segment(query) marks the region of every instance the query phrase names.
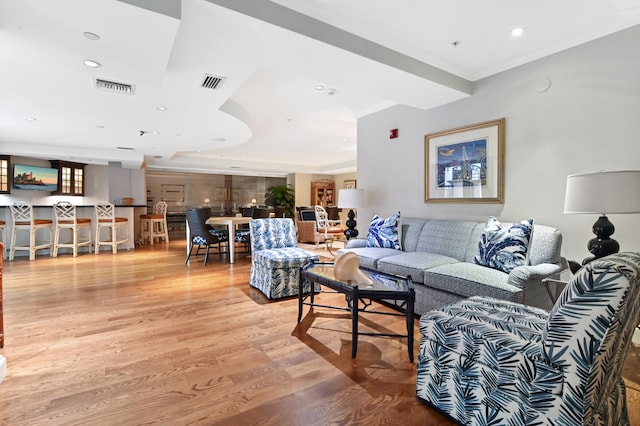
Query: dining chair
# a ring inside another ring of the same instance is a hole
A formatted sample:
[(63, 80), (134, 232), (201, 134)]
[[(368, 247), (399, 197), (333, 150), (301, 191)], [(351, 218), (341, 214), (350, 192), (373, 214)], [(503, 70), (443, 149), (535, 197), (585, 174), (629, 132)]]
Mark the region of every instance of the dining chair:
[[(76, 206), (67, 201), (61, 201), (54, 204), (53, 208), (56, 221), (55, 226), (55, 232), (52, 257), (57, 257), (60, 248), (72, 248), (73, 257), (77, 257), (79, 247), (87, 246), (91, 254), (92, 234), (92, 220), (89, 218), (81, 218), (77, 217)], [(69, 229), (71, 239), (67, 242), (60, 242), (60, 234), (63, 229)], [(86, 238), (82, 238), (81, 231), (86, 230)]]
[[(36, 250), (46, 249), (50, 249), (50, 257), (52, 254), (53, 220), (49, 219), (36, 219), (34, 215), (33, 206), (23, 201), (16, 201), (10, 208), (12, 215), (13, 223), (13, 227), (9, 260), (14, 260), (16, 251), (29, 251), (29, 260), (35, 260)], [(29, 235), (28, 238), (28, 245), (19, 244), (18, 235), (19, 231), (27, 231)], [(38, 234), (42, 230), (48, 231), (48, 240), (40, 241), (37, 240)]]
[(186, 219), (188, 224), (191, 239), (186, 259), (184, 263), (188, 265), (194, 246), (198, 246), (195, 253), (196, 257), (203, 247), (205, 251), (204, 256), (204, 266), (208, 261), (209, 252), (212, 247), (217, 248), (216, 254), (222, 256), (225, 252), (223, 249), (223, 244), (228, 241), (228, 235), (225, 233), (220, 233), (206, 224), (206, 220), (210, 217), (210, 208), (196, 208), (186, 210)]
[(143, 243), (148, 239), (151, 245), (153, 245), (156, 238), (161, 238), (165, 243), (169, 242), (168, 230), (166, 218), (167, 210), (168, 207), (166, 201), (160, 201), (154, 205), (153, 213), (149, 214), (140, 215), (141, 223), (141, 239)]
[[(118, 246), (126, 243), (127, 251), (129, 251), (129, 223), (128, 218), (116, 216), (115, 205), (106, 201), (102, 201), (95, 204), (96, 223), (95, 246), (95, 254), (97, 255), (100, 250), (100, 246), (107, 246), (112, 248), (112, 253), (117, 255)], [(101, 232), (105, 227), (108, 231), (109, 240), (101, 240)], [(118, 228), (124, 230), (118, 234)]]

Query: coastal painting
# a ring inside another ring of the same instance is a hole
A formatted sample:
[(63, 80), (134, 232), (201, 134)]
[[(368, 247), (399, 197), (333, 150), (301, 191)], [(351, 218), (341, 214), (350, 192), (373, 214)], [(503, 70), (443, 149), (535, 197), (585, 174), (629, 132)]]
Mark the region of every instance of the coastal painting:
[(487, 167), (486, 154), (487, 140), (483, 138), (475, 140), (452, 144), (445, 144), (437, 147), (437, 186), (440, 188), (462, 186), (486, 186), (486, 177)]
[(56, 191), (58, 186), (58, 170), (54, 168), (48, 168), (36, 166), (14, 164), (13, 185), (13, 189), (53, 191)]
[(425, 135), (425, 203), (504, 203), (504, 172), (505, 118), (470, 125)]

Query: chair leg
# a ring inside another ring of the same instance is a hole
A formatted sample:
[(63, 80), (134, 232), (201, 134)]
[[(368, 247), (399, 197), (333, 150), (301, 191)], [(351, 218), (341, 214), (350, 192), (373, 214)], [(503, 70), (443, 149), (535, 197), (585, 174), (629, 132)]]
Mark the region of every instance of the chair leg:
[[(191, 244), (191, 246), (189, 248), (185, 262), (186, 265), (189, 261), (189, 259), (193, 249), (193, 244)], [(197, 253), (196, 254), (197, 256)]]
[(204, 264), (206, 267), (208, 260), (209, 251), (209, 247), (208, 243), (205, 247), (205, 251)]

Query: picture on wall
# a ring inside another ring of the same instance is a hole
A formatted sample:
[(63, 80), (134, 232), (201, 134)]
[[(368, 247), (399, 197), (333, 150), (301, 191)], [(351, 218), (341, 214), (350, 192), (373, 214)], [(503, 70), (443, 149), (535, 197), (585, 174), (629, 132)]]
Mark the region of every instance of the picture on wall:
[(425, 135), (425, 202), (436, 203), (504, 203), (504, 132), (505, 118), (471, 125), (436, 133)]
[(344, 189), (356, 189), (356, 180), (345, 180), (343, 184)]

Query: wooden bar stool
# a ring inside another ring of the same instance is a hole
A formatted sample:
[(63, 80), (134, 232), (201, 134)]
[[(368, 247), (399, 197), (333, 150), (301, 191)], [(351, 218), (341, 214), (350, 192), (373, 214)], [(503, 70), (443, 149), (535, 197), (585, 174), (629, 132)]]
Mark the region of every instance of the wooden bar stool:
[[(52, 256), (57, 257), (59, 248), (71, 248), (73, 252), (73, 257), (77, 257), (79, 247), (88, 246), (91, 254), (92, 235), (92, 222), (90, 218), (78, 218), (76, 214), (76, 207), (69, 202), (61, 201), (53, 205), (56, 220), (55, 233)], [(60, 243), (60, 233), (62, 229), (69, 229), (71, 233), (71, 242)], [(81, 238), (80, 232), (82, 229), (86, 230), (86, 238)]]
[(146, 239), (149, 239), (151, 245), (153, 245), (156, 238), (162, 238), (166, 244), (169, 242), (167, 223), (166, 219), (167, 207), (167, 202), (161, 201), (154, 206), (153, 213), (140, 216), (141, 222), (141, 239), (144, 244)]
[(1, 241), (3, 245), (2, 250), (2, 259), (4, 259), (6, 255), (6, 249), (5, 251), (6, 241), (6, 225), (5, 221), (0, 220), (0, 232), (2, 232), (2, 237), (0, 241)]
[[(99, 202), (95, 205), (96, 219), (95, 252), (96, 256), (99, 252), (100, 246), (111, 246), (113, 254), (117, 254), (117, 246), (123, 244), (127, 244), (127, 251), (129, 251), (129, 228), (128, 219), (125, 217), (116, 217), (114, 204), (106, 202)], [(100, 237), (101, 230), (106, 227), (109, 231), (109, 240), (101, 240)], [(118, 237), (118, 228), (124, 228), (124, 237)]]
[[(29, 260), (35, 260), (36, 251), (42, 249), (50, 249), (50, 256), (52, 253), (53, 220), (47, 219), (35, 219), (32, 206), (22, 201), (18, 201), (10, 206), (13, 220), (13, 228), (9, 260), (14, 260), (16, 250), (29, 250)], [(17, 237), (18, 231), (29, 231), (29, 245), (17, 245)], [(37, 230), (48, 230), (49, 236), (48, 241), (37, 242)]]

